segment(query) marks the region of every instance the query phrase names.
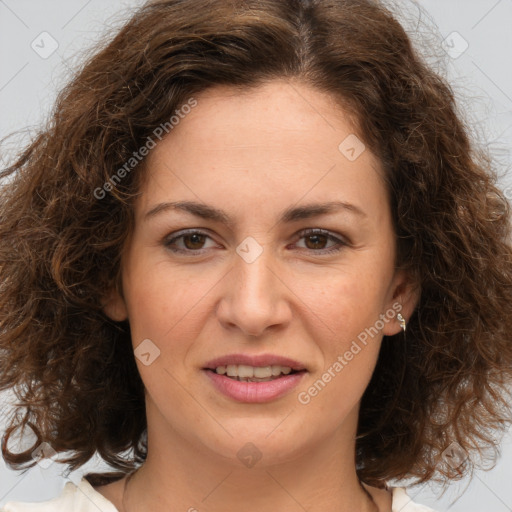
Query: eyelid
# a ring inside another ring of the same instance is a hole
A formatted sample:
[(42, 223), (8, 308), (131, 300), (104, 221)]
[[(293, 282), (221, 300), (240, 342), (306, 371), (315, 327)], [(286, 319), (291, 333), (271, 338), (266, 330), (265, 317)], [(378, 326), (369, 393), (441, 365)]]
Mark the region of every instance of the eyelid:
[[(214, 240), (210, 233), (207, 229), (201, 228), (190, 228), (186, 229), (177, 231), (165, 236), (162, 240), (162, 244), (167, 247), (173, 242), (187, 235), (199, 234), (205, 236), (210, 239)], [(201, 254), (206, 249), (199, 249), (195, 251), (189, 250), (178, 249), (171, 252), (182, 253), (197, 254)]]
[[(331, 240), (338, 242), (335, 246), (330, 248), (317, 250), (304, 248), (298, 248), (301, 252), (306, 251), (314, 254), (316, 253), (320, 255), (339, 252), (344, 248), (352, 245), (350, 241), (346, 237), (322, 228), (304, 228), (295, 235), (295, 240), (297, 241), (305, 237), (318, 234), (327, 236)], [(205, 236), (214, 241), (208, 229), (202, 228), (190, 228), (177, 231), (165, 236), (162, 240), (163, 245), (169, 247), (171, 243), (187, 235), (191, 235), (196, 234)], [(206, 248), (197, 250), (177, 249), (168, 249), (175, 253), (188, 254), (193, 256), (201, 254), (211, 248)]]
[(326, 235), (328, 237), (333, 240), (335, 240), (339, 243), (346, 246), (352, 245), (351, 241), (344, 235), (339, 234), (323, 228), (308, 228), (301, 230), (298, 234), (299, 239), (306, 236), (318, 234)]

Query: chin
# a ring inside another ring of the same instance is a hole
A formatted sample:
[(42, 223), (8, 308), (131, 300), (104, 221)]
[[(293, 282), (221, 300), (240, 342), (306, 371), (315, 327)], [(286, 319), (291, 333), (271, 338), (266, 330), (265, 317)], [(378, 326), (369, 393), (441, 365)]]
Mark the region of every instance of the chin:
[(207, 443), (210, 449), (220, 456), (229, 460), (237, 466), (244, 465), (249, 468), (271, 466), (291, 462), (303, 456), (309, 445), (314, 446), (314, 439), (302, 439), (300, 430), (296, 432), (289, 430), (279, 430), (275, 428), (279, 422), (266, 422), (257, 428), (249, 429), (246, 424), (243, 434), (232, 425), (226, 430), (237, 433), (231, 438), (225, 435), (222, 440), (217, 439)]

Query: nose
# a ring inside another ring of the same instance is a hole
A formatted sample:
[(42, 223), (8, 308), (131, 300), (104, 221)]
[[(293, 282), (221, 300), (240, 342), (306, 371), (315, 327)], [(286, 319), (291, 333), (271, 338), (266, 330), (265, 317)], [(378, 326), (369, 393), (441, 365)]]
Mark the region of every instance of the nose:
[(217, 308), (217, 318), (224, 328), (232, 330), (238, 329), (248, 336), (262, 336), (269, 330), (281, 329), (288, 325), (292, 317), (291, 302), (294, 293), (287, 287), (285, 277), (273, 260), (271, 252), (265, 249), (255, 261), (249, 262), (235, 254), (234, 268), (227, 274), (222, 290), (222, 296)]

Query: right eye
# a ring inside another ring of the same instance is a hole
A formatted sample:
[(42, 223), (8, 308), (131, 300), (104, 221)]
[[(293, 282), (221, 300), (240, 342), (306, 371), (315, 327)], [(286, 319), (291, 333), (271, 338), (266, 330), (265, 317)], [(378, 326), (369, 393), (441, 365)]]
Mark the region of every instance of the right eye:
[(171, 252), (193, 255), (203, 253), (205, 248), (203, 247), (207, 239), (212, 240), (210, 236), (200, 231), (194, 230), (190, 230), (183, 233), (168, 237), (164, 240), (164, 244)]

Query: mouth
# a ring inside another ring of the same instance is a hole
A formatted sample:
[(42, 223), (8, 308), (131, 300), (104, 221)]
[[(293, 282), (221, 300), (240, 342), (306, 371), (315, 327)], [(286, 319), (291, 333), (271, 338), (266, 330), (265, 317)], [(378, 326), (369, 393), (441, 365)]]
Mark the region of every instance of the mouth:
[(307, 370), (296, 370), (288, 366), (274, 365), (260, 366), (238, 365), (220, 365), (215, 368), (205, 368), (205, 370), (235, 380), (242, 382), (264, 382), (276, 380), (288, 375), (292, 375), (298, 373), (303, 373)]
[(239, 402), (252, 403), (260, 403), (275, 400), (290, 393), (303, 379), (308, 372), (304, 365), (294, 360), (284, 357), (267, 354), (256, 356), (244, 354), (234, 354), (218, 358), (207, 363), (202, 369), (209, 381), (216, 389), (229, 398)]

